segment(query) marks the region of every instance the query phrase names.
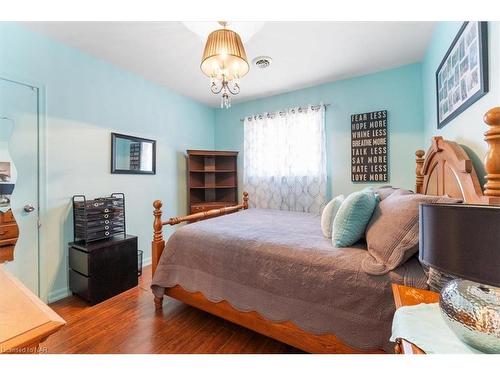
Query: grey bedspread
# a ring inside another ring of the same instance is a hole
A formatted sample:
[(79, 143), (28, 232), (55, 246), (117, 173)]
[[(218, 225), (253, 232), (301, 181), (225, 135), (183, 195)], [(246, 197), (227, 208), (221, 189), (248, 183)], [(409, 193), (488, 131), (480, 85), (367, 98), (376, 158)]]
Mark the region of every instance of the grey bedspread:
[(394, 282), (425, 288), (426, 277), (417, 259), (412, 259), (385, 276), (371, 276), (361, 271), (361, 262), (366, 253), (363, 245), (346, 248), (333, 248), (330, 240), (322, 236), (319, 216), (310, 214), (271, 210), (250, 209), (236, 213), (190, 224), (180, 228), (171, 236), (167, 243), (152, 281), (152, 288), (155, 295), (162, 296), (166, 287), (178, 285), (191, 292), (199, 291), (212, 302), (227, 301), (236, 309), (242, 311), (256, 311), (266, 318), (275, 321), (291, 321), (304, 330), (311, 333), (332, 333), (351, 346), (361, 349), (392, 348), (389, 342), (394, 306), (390, 284)]

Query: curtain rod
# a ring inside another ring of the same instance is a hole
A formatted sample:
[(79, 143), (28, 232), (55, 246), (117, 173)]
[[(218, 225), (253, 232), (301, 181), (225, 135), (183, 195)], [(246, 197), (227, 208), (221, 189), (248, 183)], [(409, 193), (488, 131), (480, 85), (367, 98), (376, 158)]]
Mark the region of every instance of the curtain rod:
[[(326, 108), (331, 105), (328, 103), (326, 104), (320, 104), (315, 106), (299, 107), (298, 108), (299, 111), (310, 108), (311, 107), (315, 110), (319, 109), (322, 106), (324, 106), (326, 110)], [(271, 113), (266, 113), (262, 114), (258, 114), (250, 116), (245, 116), (244, 118), (240, 118), (241, 123), (242, 122), (245, 121), (246, 118), (253, 118), (257, 116), (269, 115)], [(288, 110), (282, 111), (277, 111), (272, 113), (277, 113), (281, 114), (282, 113), (286, 113), (284, 112)]]

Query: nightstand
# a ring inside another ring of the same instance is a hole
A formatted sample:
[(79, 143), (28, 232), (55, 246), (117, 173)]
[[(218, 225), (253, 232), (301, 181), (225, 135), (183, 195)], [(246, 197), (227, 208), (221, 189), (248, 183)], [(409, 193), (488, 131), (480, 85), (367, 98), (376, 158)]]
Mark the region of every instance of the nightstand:
[(88, 243), (78, 242), (69, 243), (69, 286), (71, 291), (88, 301), (92, 306), (138, 285), (138, 237), (130, 235), (120, 235), (105, 239)]
[[(410, 306), (422, 303), (435, 303), (439, 302), (439, 294), (431, 291), (395, 284), (392, 284), (393, 295), (396, 308), (397, 309), (403, 306)], [(395, 349), (395, 354), (424, 354), (426, 353), (410, 342), (400, 338), (396, 344)]]

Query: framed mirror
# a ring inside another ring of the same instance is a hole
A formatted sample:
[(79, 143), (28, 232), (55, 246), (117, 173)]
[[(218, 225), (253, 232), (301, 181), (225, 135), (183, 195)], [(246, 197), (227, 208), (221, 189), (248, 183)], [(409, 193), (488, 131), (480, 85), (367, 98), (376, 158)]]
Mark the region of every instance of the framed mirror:
[(111, 174), (156, 174), (156, 141), (148, 139), (115, 133), (111, 133)]

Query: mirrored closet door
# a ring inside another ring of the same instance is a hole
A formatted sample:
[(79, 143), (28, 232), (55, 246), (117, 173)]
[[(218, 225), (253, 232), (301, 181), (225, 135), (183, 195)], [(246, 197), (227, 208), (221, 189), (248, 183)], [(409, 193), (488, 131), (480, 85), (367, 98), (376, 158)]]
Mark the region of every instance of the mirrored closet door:
[(5, 267), (9, 270), (31, 290), (39, 295), (39, 256), (38, 233), (38, 211), (39, 207), (38, 190), (38, 107), (37, 89), (21, 84), (0, 78), (0, 250), (6, 260), (13, 248), (13, 259), (5, 263)]

